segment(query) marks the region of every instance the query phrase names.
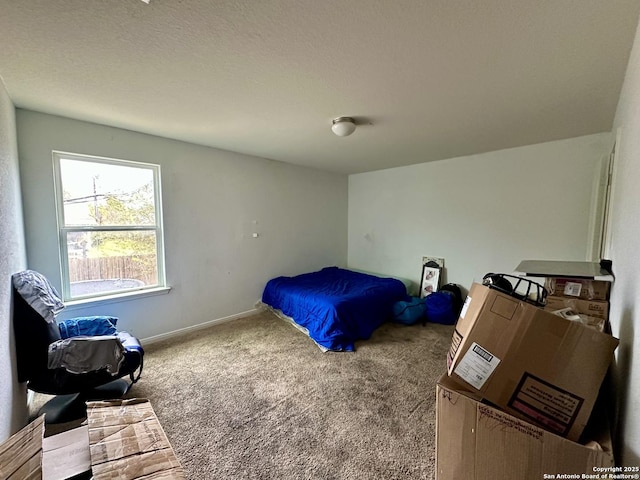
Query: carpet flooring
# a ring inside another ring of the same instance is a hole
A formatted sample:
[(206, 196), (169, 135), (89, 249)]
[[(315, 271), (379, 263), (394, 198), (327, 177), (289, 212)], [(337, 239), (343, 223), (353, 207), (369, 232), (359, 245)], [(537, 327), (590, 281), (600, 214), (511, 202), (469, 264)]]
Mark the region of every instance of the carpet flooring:
[[(305, 335), (267, 310), (260, 313), (145, 346), (145, 365), (142, 377), (127, 396), (149, 399), (189, 479), (279, 479), (365, 480), (430, 479), (435, 478), (435, 384), (446, 369), (446, 357), (454, 327), (434, 324), (410, 326), (388, 323), (377, 329), (369, 340), (356, 342), (356, 351), (347, 353), (323, 352)], [(36, 394), (30, 405), (32, 417), (51, 396)], [(47, 427), (47, 435), (78, 426), (81, 421)]]
[(433, 324), (408, 326), (388, 323), (379, 328), (369, 340), (357, 342), (355, 353), (322, 353), (310, 339), (268, 311), (215, 326), (146, 347), (145, 366), (142, 378), (128, 396), (149, 398), (189, 479), (434, 479), (435, 421), (435, 382), (446, 370), (446, 358), (453, 327)]

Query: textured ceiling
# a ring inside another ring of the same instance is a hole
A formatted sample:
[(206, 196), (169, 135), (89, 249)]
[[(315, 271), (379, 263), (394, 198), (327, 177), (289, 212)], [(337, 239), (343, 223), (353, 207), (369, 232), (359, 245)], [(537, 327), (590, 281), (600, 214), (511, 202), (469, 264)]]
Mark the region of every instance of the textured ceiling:
[[(181, 0), (47, 0), (0, 0), (0, 72), (15, 106), (342, 173), (354, 173), (424, 162), (611, 130), (616, 105), (640, 11), (639, 0)], [(355, 116), (362, 124), (351, 137), (338, 138), (330, 132), (331, 119), (340, 116)]]

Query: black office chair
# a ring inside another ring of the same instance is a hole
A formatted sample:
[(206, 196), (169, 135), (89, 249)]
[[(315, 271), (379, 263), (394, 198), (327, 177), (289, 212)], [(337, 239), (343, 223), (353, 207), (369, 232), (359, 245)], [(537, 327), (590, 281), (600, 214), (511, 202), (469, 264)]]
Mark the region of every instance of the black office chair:
[[(124, 332), (98, 337), (77, 336), (63, 339), (55, 316), (63, 306), (56, 291), (46, 278), (37, 272), (29, 270), (13, 275), (13, 315), (18, 377), (19, 382), (26, 382), (29, 389), (40, 393), (57, 395), (40, 409), (39, 415), (45, 413), (45, 423), (55, 424), (83, 418), (86, 414), (86, 401), (123, 397), (140, 377), (142, 371), (144, 351), (136, 338)], [(106, 358), (111, 361), (98, 365), (96, 360)], [(66, 351), (68, 356), (60, 355)], [(129, 375), (129, 382), (124, 378)], [(80, 361), (73, 364), (74, 359)]]

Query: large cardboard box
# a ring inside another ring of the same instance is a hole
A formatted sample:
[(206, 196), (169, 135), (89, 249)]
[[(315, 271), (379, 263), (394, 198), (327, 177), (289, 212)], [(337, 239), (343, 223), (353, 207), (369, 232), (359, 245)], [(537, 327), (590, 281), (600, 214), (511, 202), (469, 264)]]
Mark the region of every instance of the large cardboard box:
[(550, 313), (533, 305), (479, 284), (473, 284), (455, 328), (448, 357), (448, 374), (456, 381), (471, 388), (486, 399), (509, 413), (577, 442), (585, 427), (618, 342), (614, 337)]
[(89, 431), (89, 443), (93, 476), (95, 480), (117, 478), (123, 480), (158, 478), (185, 479), (184, 472), (148, 400), (142, 399), (130, 399), (93, 402), (87, 402), (87, 419)]
[(605, 423), (595, 430), (594, 435), (586, 445), (578, 444), (480, 402), (478, 396), (457, 387), (448, 377), (444, 376), (436, 387), (436, 480), (472, 479), (477, 480), (566, 478), (592, 478), (597, 467), (612, 467), (614, 462), (609, 431)]
[(608, 319), (609, 305), (609, 301), (586, 300), (577, 298), (573, 298), (552, 296), (548, 296), (545, 308), (544, 309), (551, 312), (567, 308), (570, 308), (579, 314), (583, 314), (606, 320)]
[(574, 298), (579, 298), (585, 300), (607, 300), (609, 297), (611, 282), (589, 279), (562, 277), (547, 277), (545, 280), (545, 287), (551, 296)]

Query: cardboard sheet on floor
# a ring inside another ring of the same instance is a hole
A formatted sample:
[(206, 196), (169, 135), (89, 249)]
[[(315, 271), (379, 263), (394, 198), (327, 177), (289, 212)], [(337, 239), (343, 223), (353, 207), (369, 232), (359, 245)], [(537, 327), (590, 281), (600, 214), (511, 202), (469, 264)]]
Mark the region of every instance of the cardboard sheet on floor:
[[(91, 468), (91, 462), (89, 446), (88, 427), (85, 425), (60, 433), (44, 438), (43, 443), (42, 469), (43, 473), (43, 480), (64, 480), (81, 474), (90, 472)], [(91, 478), (88, 474), (86, 478)]]
[(184, 472), (157, 418), (149, 401), (144, 399), (129, 399), (87, 403), (87, 420), (89, 431), (89, 441), (93, 474), (95, 480), (117, 478), (123, 480), (132, 480), (142, 478), (158, 478), (185, 479)]
[(42, 444), (44, 433), (44, 415), (42, 415), (19, 431), (12, 436), (0, 445), (0, 478), (10, 480), (34, 480), (42, 478)]

